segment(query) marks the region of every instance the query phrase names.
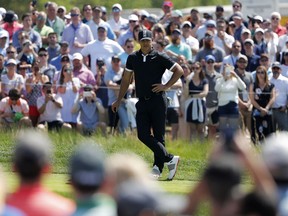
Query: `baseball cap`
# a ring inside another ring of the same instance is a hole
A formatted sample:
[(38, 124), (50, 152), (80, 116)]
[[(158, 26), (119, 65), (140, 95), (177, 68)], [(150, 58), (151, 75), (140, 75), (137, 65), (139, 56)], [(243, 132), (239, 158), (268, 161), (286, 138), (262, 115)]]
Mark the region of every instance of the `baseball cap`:
[(102, 28), (103, 29), (107, 32), (108, 29), (106, 25), (100, 24), (97, 29), (98, 30)]
[(259, 20), (257, 21), (263, 22), (263, 18), (261, 16), (257, 15), (255, 17), (254, 15), (254, 20)]
[(174, 29), (172, 32), (172, 34), (176, 33), (181, 35), (181, 30), (179, 29)]
[(171, 1), (164, 1), (163, 4), (163, 6), (173, 7), (173, 2)]
[(68, 55), (63, 55), (61, 58), (61, 62), (67, 61), (65, 62), (70, 61), (70, 59)]
[(42, 47), (38, 50), (38, 54), (41, 52), (48, 52), (46, 48)]
[(236, 18), (234, 19), (243, 19), (243, 16), (241, 12), (238, 11), (234, 13), (232, 17), (234, 18), (232, 19)]
[(129, 14), (128, 20), (131, 21), (138, 21), (139, 19), (137, 15), (133, 14), (131, 14), (130, 16)]
[(118, 12), (122, 11), (122, 7), (121, 4), (117, 3), (113, 5), (112, 6), (112, 11), (114, 12)]
[(112, 60), (116, 60), (116, 59), (120, 60), (120, 57), (118, 55), (114, 55), (113, 57), (112, 55)]
[(262, 147), (262, 157), (270, 172), (276, 181), (277, 180), (288, 180), (288, 146), (287, 144), (288, 140), (288, 136), (286, 132), (279, 132), (272, 135), (271, 135), (267, 138), (266, 138), (264, 143)]
[(157, 15), (153, 14), (150, 14), (147, 18), (148, 21), (152, 23), (157, 23), (158, 19)]
[(63, 41), (59, 43), (61, 47), (62, 46), (69, 46), (69, 43), (67, 41)]
[(66, 7), (64, 6), (59, 6), (57, 10), (57, 12), (60, 8), (61, 9), (65, 12), (63, 13), (66, 13)]
[(241, 31), (241, 34), (247, 33), (251, 35), (251, 31), (249, 29), (245, 28)]
[(76, 150), (72, 156), (70, 160), (70, 170), (71, 180), (74, 185), (91, 187), (95, 187), (101, 185), (104, 179), (105, 175), (105, 167), (104, 165), (105, 155), (102, 149), (96, 144), (91, 141), (86, 141), (86, 143), (82, 143)]
[(19, 134), (16, 138), (15, 146), (13, 156), (13, 162), (17, 168), (17, 171), (21, 174), (32, 177), (37, 177), (34, 175), (39, 175), (43, 167), (50, 164), (53, 150), (53, 146), (50, 139), (47, 134), (42, 132), (30, 129), (31, 130), (25, 130), (19, 133)]
[(248, 60), (247, 56), (242, 54), (240, 56), (239, 54), (238, 60), (243, 59), (247, 62)]
[(72, 57), (72, 60), (76, 60), (75, 59), (79, 60), (83, 60), (83, 57), (81, 53), (74, 53)]
[(277, 67), (277, 68), (281, 69), (281, 65), (280, 62), (277, 61), (273, 63), (271, 67), (273, 68)]
[(170, 195), (164, 192), (157, 190), (157, 188), (142, 183), (135, 180), (130, 180), (122, 183), (119, 187), (117, 193), (116, 200), (118, 208), (118, 216), (131, 216), (140, 215), (144, 211), (150, 210), (154, 212), (158, 215), (159, 214), (165, 214), (169, 213), (178, 214), (187, 206), (188, 202), (186, 197), (182, 195)]
[(107, 11), (107, 10), (105, 6), (101, 6), (101, 10), (103, 14), (104, 12), (106, 15)]
[(261, 28), (257, 28), (255, 31), (255, 33), (262, 32), (260, 33), (264, 34), (264, 30)]
[(210, 60), (213, 60), (215, 63), (216, 60), (214, 56), (212, 55), (207, 55), (205, 58), (205, 60), (206, 62)]
[(11, 64), (17, 65), (17, 64), (16, 60), (11, 58), (12, 59), (8, 59), (8, 62), (7, 60), (6, 65)]
[(70, 18), (71, 20), (71, 13), (69, 11), (69, 13), (64, 15), (64, 18), (69, 20)]
[(224, 10), (223, 6), (218, 5), (217, 7), (216, 5), (216, 12), (220, 11), (223, 12), (224, 12)]
[(251, 39), (249, 38), (245, 40), (244, 43), (244, 44), (249, 43), (253, 46), (254, 45), (254, 41)]
[(144, 29), (142, 30), (140, 30), (138, 34), (138, 37), (139, 41), (144, 40), (152, 40), (152, 32), (148, 30)]
[(22, 44), (23, 45), (27, 43), (32, 44), (30, 40), (29, 39), (25, 39)]
[(207, 27), (208, 26), (214, 25), (212, 26), (216, 27), (216, 22), (213, 20), (209, 20), (205, 22), (205, 26)]
[(98, 10), (98, 11), (102, 12), (102, 10), (100, 6), (94, 6), (92, 9), (92, 11)]
[(182, 29), (185, 25), (188, 25), (191, 29), (192, 26), (190, 21), (184, 21), (181, 26)]
[(172, 13), (172, 17), (183, 17), (183, 13), (179, 10), (173, 10)]
[(149, 15), (150, 15), (148, 11), (144, 10), (141, 10), (140, 13), (141, 16), (145, 17), (149, 17)]
[(8, 37), (7, 32), (5, 31), (0, 31), (0, 38)]
[(3, 13), (4, 17), (3, 20), (5, 22), (11, 23), (12, 22), (16, 20), (17, 20), (15, 16), (15, 12), (11, 10), (10, 10), (6, 12), (5, 15)]

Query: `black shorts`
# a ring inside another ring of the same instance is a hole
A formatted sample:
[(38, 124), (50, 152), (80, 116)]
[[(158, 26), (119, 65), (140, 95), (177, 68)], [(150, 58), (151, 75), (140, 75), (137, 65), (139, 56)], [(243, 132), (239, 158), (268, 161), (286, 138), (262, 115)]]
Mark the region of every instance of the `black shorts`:
[(119, 118), (118, 113), (114, 113), (112, 110), (112, 106), (108, 106), (108, 116), (109, 122), (108, 126), (111, 127), (113, 127), (117, 125), (119, 120)]
[(167, 108), (167, 123), (170, 124), (177, 124), (179, 123), (179, 119), (178, 108)]
[[(54, 130), (59, 131), (59, 129), (61, 129), (63, 125), (63, 122), (59, 120), (55, 120), (57, 121), (47, 122), (48, 130), (49, 131), (50, 131)], [(45, 125), (46, 121), (44, 121), (42, 122), (38, 123), (41, 124)]]

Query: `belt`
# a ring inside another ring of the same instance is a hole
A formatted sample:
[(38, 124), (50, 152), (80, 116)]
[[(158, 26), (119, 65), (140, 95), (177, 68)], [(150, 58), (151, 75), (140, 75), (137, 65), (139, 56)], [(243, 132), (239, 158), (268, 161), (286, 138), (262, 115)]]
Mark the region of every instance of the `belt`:
[(146, 101), (151, 99), (151, 98), (155, 96), (159, 96), (164, 94), (164, 92), (160, 92), (158, 93), (154, 93), (146, 96), (140, 97), (139, 96), (139, 100), (146, 100)]

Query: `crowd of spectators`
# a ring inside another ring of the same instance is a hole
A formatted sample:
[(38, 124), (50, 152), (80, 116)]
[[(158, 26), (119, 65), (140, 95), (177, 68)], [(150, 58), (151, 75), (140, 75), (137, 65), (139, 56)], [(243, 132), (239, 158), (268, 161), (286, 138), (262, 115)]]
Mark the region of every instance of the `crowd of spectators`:
[[(123, 134), (136, 128), (135, 119), (135, 92), (133, 80), (116, 116), (111, 110), (111, 105), (117, 95), (128, 55), (139, 49), (138, 36), (139, 29), (147, 29), (152, 32), (154, 49), (169, 56), (180, 64), (186, 74), (181, 79), (181, 83), (168, 90), (167, 94), (171, 102), (168, 110), (167, 125), (171, 126), (172, 140), (181, 137), (189, 140), (202, 139), (206, 136), (213, 138), (218, 131), (227, 127), (240, 127), (247, 136), (251, 137), (253, 142), (258, 143), (269, 134), (279, 130), (288, 131), (287, 110), (288, 76), (288, 23), (281, 25), (281, 14), (275, 11), (268, 17), (264, 17), (260, 14), (244, 17), (242, 13), (242, 2), (235, 0), (232, 4), (233, 12), (228, 17), (224, 16), (224, 7), (215, 6), (215, 13), (200, 14), (194, 7), (187, 16), (175, 9), (172, 1), (163, 1), (162, 8), (163, 16), (159, 17), (144, 10), (134, 9), (127, 19), (122, 16), (123, 7), (118, 2), (108, 9), (99, 5), (86, 4), (81, 7), (73, 7), (69, 10), (53, 2), (47, 2), (44, 6), (30, 2), (28, 11), (20, 17), (10, 8), (0, 8), (0, 44), (1, 104), (0, 109), (1, 125), (12, 125), (25, 117), (25, 125), (50, 130), (64, 128), (78, 130), (86, 134), (90, 134), (100, 128), (103, 134), (114, 131)], [(18, 97), (10, 97), (10, 89)], [(21, 109), (16, 107), (21, 105)]]

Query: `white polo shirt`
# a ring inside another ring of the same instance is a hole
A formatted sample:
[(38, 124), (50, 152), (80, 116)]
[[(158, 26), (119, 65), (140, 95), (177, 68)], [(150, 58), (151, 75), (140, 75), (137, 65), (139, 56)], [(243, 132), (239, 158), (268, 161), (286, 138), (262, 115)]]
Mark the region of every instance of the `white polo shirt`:
[(272, 75), (272, 79), (271, 77), (270, 82), (274, 84), (276, 93), (275, 101), (272, 106), (272, 108), (278, 108), (284, 106), (288, 105), (287, 104), (288, 85), (288, 78), (287, 78), (280, 74), (278, 78), (276, 80)]

